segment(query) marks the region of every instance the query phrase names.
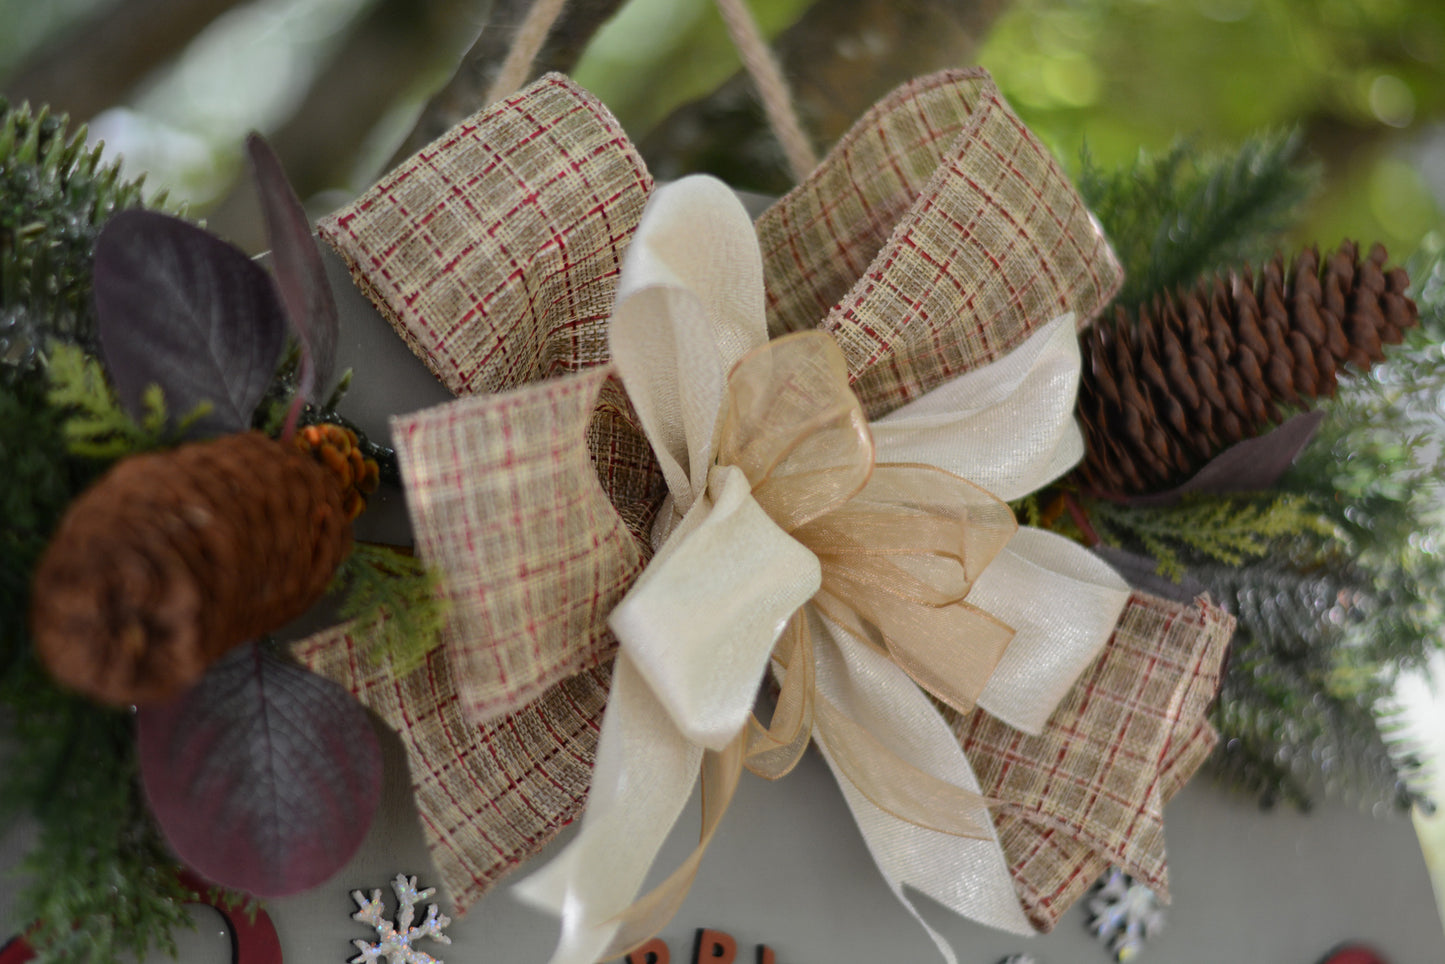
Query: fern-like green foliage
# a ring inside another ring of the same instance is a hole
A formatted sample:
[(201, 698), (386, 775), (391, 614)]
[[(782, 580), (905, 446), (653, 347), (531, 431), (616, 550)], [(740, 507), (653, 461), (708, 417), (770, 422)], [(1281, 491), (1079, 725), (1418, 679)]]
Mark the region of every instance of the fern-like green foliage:
[(346, 593), (338, 611), (343, 618), (356, 620), (355, 633), (359, 636), (375, 634), (371, 658), (390, 659), (397, 675), (405, 675), (422, 665), (427, 655), (439, 645), (445, 610), (437, 576), (411, 554), (380, 545), (360, 544), (355, 547), (336, 575), (332, 585)]
[(1107, 544), (1134, 548), (1156, 559), (1160, 573), (1178, 581), (1186, 571), (1183, 553), (1191, 559), (1208, 559), (1229, 566), (1239, 566), (1249, 560), (1267, 557), (1284, 540), (1308, 534), (1330, 537), (1335, 529), (1307, 500), (1296, 496), (1263, 493), (1226, 496), (1187, 496), (1174, 506), (1128, 507), (1104, 501), (1090, 502), (1088, 517), (1100, 539)]
[[(27, 105), (12, 106), (0, 97), (0, 378), (10, 382), (36, 370), (53, 342), (76, 344), (94, 353), (96, 346), (94, 314), (89, 294), (94, 240), (104, 222), (116, 211), (143, 204), (141, 180), (124, 181), (117, 163), (103, 161), (100, 147), (87, 151), (84, 128), (70, 132), (65, 115), (52, 115), (45, 107), (33, 112)], [(152, 207), (164, 206), (163, 194), (149, 200)]]
[(167, 427), (167, 412), (160, 387), (152, 384), (141, 394), (145, 413), (138, 422), (123, 409), (98, 360), (75, 345), (58, 344), (53, 348), (47, 369), (49, 385), (48, 402), (52, 409), (64, 412), (63, 433), (69, 454), (83, 458), (110, 461), (135, 453), (174, 445), (190, 426), (207, 414), (211, 407), (209, 402), (203, 402), (181, 419), (172, 430)]
[(1294, 223), (1301, 205), (1318, 187), (1319, 168), (1299, 163), (1301, 140), (1297, 132), (1256, 136), (1231, 154), (1200, 157), (1184, 142), (1160, 156), (1142, 155), (1132, 168), (1116, 171), (1101, 171), (1085, 152), (1078, 182), (1079, 192), (1101, 222), (1124, 267), (1127, 279), (1114, 304), (1130, 309), (1164, 292), (1188, 286), (1210, 273), (1267, 258), (1286, 230)]

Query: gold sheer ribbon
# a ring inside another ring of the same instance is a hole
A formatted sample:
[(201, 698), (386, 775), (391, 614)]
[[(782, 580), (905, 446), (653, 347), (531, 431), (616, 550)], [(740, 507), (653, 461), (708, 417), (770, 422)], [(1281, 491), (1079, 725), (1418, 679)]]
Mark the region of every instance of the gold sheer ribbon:
[[(602, 765), (589, 798), (608, 684), (595, 664), (617, 651), (607, 620), (652, 557), (646, 543), (664, 492), (658, 454), (676, 443), (683, 493), (673, 490), (679, 520), (709, 481), (691, 468), (693, 442), (707, 462), (725, 374), (754, 343), (745, 339), (712, 369), (690, 356), (679, 402), (707, 412), (677, 439), (649, 440), (605, 362), (621, 267), (653, 180), (607, 108), (557, 74), (457, 126), (320, 226), (363, 290), (459, 400), (394, 422), (419, 555), (443, 575), (450, 611), (444, 644), (417, 673), (399, 677), (363, 635), (338, 626), (297, 648), (308, 664), (343, 683), (402, 735), (432, 858), (460, 913), (569, 823), (611, 821), (622, 850), (582, 860), (560, 890), (583, 898), (564, 927), (579, 934), (628, 906), (635, 859), (650, 865), (652, 834), (672, 821), (658, 799), (687, 798), (704, 755), (701, 744), (663, 740), (647, 748), (658, 782), (629, 781), (639, 766)], [(706, 217), (683, 221), (656, 262), (710, 261), (685, 279), (728, 341), (743, 315), (765, 310), (773, 333), (824, 328), (842, 345), (855, 391), (869, 414), (877, 461), (933, 464), (1012, 501), (1066, 469), (1082, 450), (1070, 417), (1079, 366), (1072, 321), (1091, 318), (1119, 286), (1119, 266), (1074, 189), (981, 69), (919, 77), (872, 107), (805, 181), (758, 220), (755, 235), (720, 244)], [(1118, 597), (1101, 591), (1097, 559), (1024, 526), (977, 579), (966, 600), (1016, 630), (971, 715), (946, 726), (932, 699), (885, 654), (824, 622), (771, 639), (786, 615), (764, 621), (758, 664), (772, 663), (787, 686), (767, 732), (750, 721), (750, 685), (729, 720), (701, 720), (723, 748), (741, 724), (753, 767), (780, 773), (812, 735), (830, 763), (828, 740), (800, 724), (823, 699), (918, 771), (1010, 802), (992, 818), (997, 841), (949, 835), (898, 820), (839, 773), (839, 786), (888, 885), (905, 905), (915, 891), (990, 927), (1047, 929), (1107, 860), (1161, 885), (1164, 865), (1159, 805), (1195, 768), (1212, 735), (1203, 719), (1229, 620), (1214, 607), (1180, 607), (1136, 595), (1119, 621)], [(805, 597), (822, 586), (822, 564), (807, 552), (794, 568), (736, 564), (705, 607), (681, 607), (685, 625), (655, 633), (679, 645), (702, 623), (734, 628), (756, 617), (756, 600), (798, 580)], [(671, 719), (647, 682), (617, 671), (627, 694), (609, 711), (608, 730), (623, 734), (637, 717)], [(731, 502), (712, 511), (765, 537), (779, 531), (737, 476)], [(723, 276), (762, 246), (767, 296)], [(634, 276), (632, 295), (682, 303), (655, 279), (643, 285)], [(659, 357), (677, 334), (655, 328), (645, 348)], [(1098, 661), (1096, 644), (1116, 621), (1119, 630)], [(710, 814), (723, 782), (705, 779)], [(699, 686), (705, 706), (734, 710)]]
[[(942, 776), (881, 735), (888, 726), (860, 719), (845, 675), (820, 688), (817, 666), (858, 667), (865, 678), (885, 665), (896, 677), (861, 684), (874, 695), (904, 686), (903, 702), (933, 698), (963, 714), (975, 708), (1015, 634), (1010, 626), (969, 599), (991, 562), (1004, 555), (1018, 528), (1006, 503), (967, 480), (928, 463), (875, 462), (874, 441), (839, 347), (825, 331), (802, 332), (765, 342), (760, 256), (746, 215), (724, 184), (690, 177), (654, 193), (625, 262), (609, 335), (616, 366), (661, 465), (670, 493), (653, 533), (657, 554), (608, 621), (621, 642), (589, 803), (578, 836), (560, 857), (518, 887), (524, 899), (560, 914), (564, 929), (554, 961), (583, 963), (625, 952), (655, 934), (682, 901), (744, 767), (771, 779), (789, 772), (815, 735), (845, 787), (886, 818), (928, 833), (972, 840), (985, 849), (991, 905), (1012, 893), (984, 801), (970, 775)], [(634, 902), (651, 862), (691, 791), (701, 768), (705, 822), (699, 846), (664, 882)], [(1090, 656), (1106, 640), (1126, 596), (1121, 582), (1107, 578), (1088, 590), (1104, 598), (1083, 645)], [(770, 664), (781, 686), (769, 726), (751, 716), (758, 689)], [(1027, 929), (1016, 902), (983, 914), (994, 925)], [(993, 394), (1032, 394), (1000, 364), (989, 387)], [(1066, 316), (1040, 336), (1046, 345), (1072, 344), (1072, 319)]]

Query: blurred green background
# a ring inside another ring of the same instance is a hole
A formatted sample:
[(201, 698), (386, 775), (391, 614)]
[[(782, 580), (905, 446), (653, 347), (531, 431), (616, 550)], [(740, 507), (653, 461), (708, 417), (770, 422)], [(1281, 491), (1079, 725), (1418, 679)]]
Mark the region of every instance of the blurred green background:
[(1127, 161), (1139, 148), (1159, 149), (1181, 135), (1203, 146), (1227, 146), (1262, 128), (1300, 125), (1311, 155), (1324, 162), (1325, 186), (1304, 233), (1331, 245), (1345, 235), (1380, 239), (1401, 255), (1409, 252), (1438, 223), (1445, 182), (1445, 3), (1427, 0), (1102, 0), (1095, 2), (1028, 2), (1016, 3), (997, 24), (980, 55), (1022, 115), (1064, 158), (1074, 158), (1083, 143), (1106, 167)]
[[(1260, 129), (1298, 126), (1327, 177), (1301, 235), (1330, 245), (1343, 236), (1383, 240), (1402, 256), (1439, 224), (1445, 189), (1445, 3), (1432, 0), (752, 0), (764, 32), (778, 39), (789, 74), (796, 78), (804, 117), (822, 148), (841, 124), (899, 79), (941, 66), (981, 63), (993, 72), (1010, 102), (1074, 171), (1084, 145), (1103, 166), (1122, 164), (1183, 137), (1204, 149), (1228, 147)], [(244, 189), (238, 191), (240, 141), (250, 127), (270, 135), (302, 192), (324, 208), (363, 188), (382, 171), (476, 39), (505, 38), (528, 6), (520, 0), (0, 0), (0, 91), (14, 99), (45, 100), (91, 124), (92, 134), (208, 217), (215, 228), (253, 246), (256, 239)], [(774, 158), (731, 126), (738, 107), (710, 113), (694, 104), (734, 73), (739, 64), (710, 0), (573, 0), (578, 21), (620, 10), (585, 46), (547, 63), (567, 67), (618, 114), (662, 177), (707, 168), (752, 188), (773, 192), (787, 185)]]

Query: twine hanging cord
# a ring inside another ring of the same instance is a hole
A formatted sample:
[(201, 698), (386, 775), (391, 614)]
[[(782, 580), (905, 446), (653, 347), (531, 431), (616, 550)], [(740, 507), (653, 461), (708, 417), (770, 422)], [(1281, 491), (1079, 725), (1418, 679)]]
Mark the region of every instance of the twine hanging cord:
[(792, 96), (779, 64), (763, 37), (744, 0), (716, 0), (716, 4), (745, 67), (756, 87), (769, 123), (787, 158), (795, 182), (801, 183), (818, 165), (818, 159), (800, 123)]
[[(756, 88), (770, 126), (786, 157), (794, 180), (800, 184), (817, 166), (818, 158), (800, 122), (791, 93), (779, 63), (768, 46), (744, 0), (716, 0), (716, 5), (742, 61)], [(568, 0), (536, 0), (518, 30), (505, 60), (486, 96), (487, 103), (494, 103), (516, 92), (532, 74), (537, 56), (565, 6)]]
[(568, 0), (536, 0), (516, 33), (506, 58), (486, 94), (486, 104), (492, 104), (516, 92), (530, 77), (537, 57)]

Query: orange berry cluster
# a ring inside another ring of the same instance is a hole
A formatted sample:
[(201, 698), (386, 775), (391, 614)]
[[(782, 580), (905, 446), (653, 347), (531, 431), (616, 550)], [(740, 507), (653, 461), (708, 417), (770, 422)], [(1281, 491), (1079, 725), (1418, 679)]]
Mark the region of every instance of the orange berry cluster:
[(339, 425), (323, 423), (303, 427), (296, 433), (295, 442), (297, 448), (310, 453), (315, 459), (334, 474), (342, 486), (344, 508), (350, 521), (356, 519), (365, 508), (367, 497), (377, 489), (379, 482), (379, 467), (376, 461), (363, 456), (356, 433)]

